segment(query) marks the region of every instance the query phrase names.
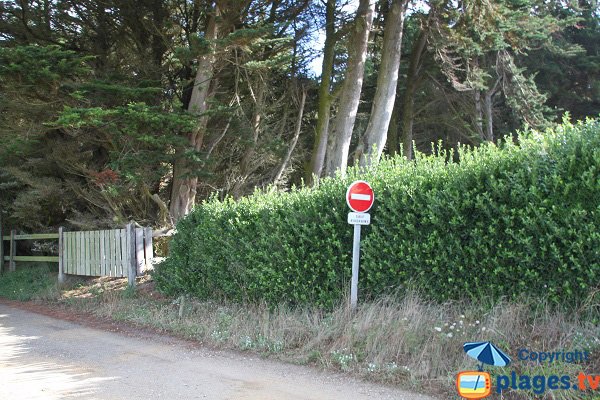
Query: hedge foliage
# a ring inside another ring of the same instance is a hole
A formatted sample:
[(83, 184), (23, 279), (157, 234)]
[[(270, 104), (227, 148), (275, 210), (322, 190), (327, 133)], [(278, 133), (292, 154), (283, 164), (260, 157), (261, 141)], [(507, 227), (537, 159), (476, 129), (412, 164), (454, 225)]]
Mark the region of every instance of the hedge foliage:
[(323, 179), (317, 187), (259, 193), (240, 200), (208, 201), (197, 208), (178, 224), (168, 259), (158, 267), (155, 276), (159, 289), (170, 294), (187, 293), (203, 299), (225, 297), (233, 300), (332, 306), (347, 294), (351, 271), (352, 227), (347, 224), (346, 188), (351, 181), (360, 178), (370, 182), (376, 193), (370, 226), (363, 227), (359, 296), (364, 299), (410, 284), (431, 298), (439, 300), (506, 296), (515, 297), (525, 293), (544, 296), (558, 303), (578, 303), (599, 286), (600, 268), (600, 120), (590, 120), (575, 125), (565, 123), (543, 133), (528, 131), (520, 134), (517, 144), (509, 139), (499, 145), (488, 144), (475, 149), (461, 148), (456, 154), (440, 151), (434, 156), (419, 154), (413, 163), (401, 158), (384, 159), (377, 167), (362, 173), (353, 169), (347, 178)]

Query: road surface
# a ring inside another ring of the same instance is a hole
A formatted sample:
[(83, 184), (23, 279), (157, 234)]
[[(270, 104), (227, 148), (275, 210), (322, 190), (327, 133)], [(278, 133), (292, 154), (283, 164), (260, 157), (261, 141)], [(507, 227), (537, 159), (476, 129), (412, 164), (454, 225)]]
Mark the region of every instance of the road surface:
[(139, 337), (95, 329), (0, 304), (0, 400), (69, 399), (144, 399), (273, 400), (363, 400), (368, 399), (387, 400), (427, 400), (432, 398), (383, 386), (366, 383), (340, 375), (319, 372), (309, 368), (281, 363), (233, 352), (213, 351), (168, 337), (146, 334)]

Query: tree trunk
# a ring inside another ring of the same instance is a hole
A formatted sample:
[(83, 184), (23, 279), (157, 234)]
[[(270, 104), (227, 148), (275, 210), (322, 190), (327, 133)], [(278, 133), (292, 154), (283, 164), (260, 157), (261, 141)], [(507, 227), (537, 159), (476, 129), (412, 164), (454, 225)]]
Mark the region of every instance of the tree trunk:
[(485, 140), (492, 142), (494, 141), (493, 126), (493, 92), (490, 90), (485, 93), (484, 99), (484, 103), (486, 122), (486, 127)]
[(295, 133), (286, 155), (283, 160), (281, 165), (276, 174), (273, 180), (274, 183), (277, 183), (280, 179), (284, 171), (291, 159), (291, 156), (296, 146), (301, 132), (302, 122), (303, 115), (307, 92), (306, 88), (302, 88), (300, 103), (295, 129)]
[[(188, 150), (201, 151), (208, 118), (205, 114), (208, 108), (209, 89), (213, 74), (214, 54), (215, 50), (214, 45), (218, 32), (216, 23), (219, 13), (218, 5), (216, 6), (213, 13), (209, 14), (205, 37), (211, 44), (211, 48), (208, 53), (199, 57), (197, 70), (187, 111), (192, 114), (198, 116), (198, 122), (195, 129), (188, 136)], [(173, 183), (170, 204), (170, 212), (172, 220), (175, 223), (190, 212), (195, 202), (198, 179), (185, 156), (184, 151), (180, 150), (173, 168)]]
[[(265, 106), (264, 104), (266, 88), (264, 80), (259, 78), (257, 86), (253, 93), (254, 108), (251, 120), (252, 139), (242, 156), (240, 162), (240, 170), (238, 179), (231, 190), (232, 196), (236, 199), (240, 198), (244, 193), (244, 188), (250, 175), (260, 166), (256, 162), (256, 151), (261, 130), (262, 118)], [(250, 81), (248, 79), (248, 85), (251, 85)]]
[(492, 87), (488, 89), (485, 93), (484, 100), (484, 104), (486, 123), (486, 129), (485, 140), (492, 142), (494, 141), (493, 120), (493, 99), (499, 88), (499, 86), (502, 80), (502, 76), (499, 76)]
[(321, 76), (321, 81), (319, 86), (318, 103), (318, 112), (315, 136), (315, 140), (309, 165), (306, 176), (306, 182), (310, 185), (314, 184), (314, 179), (318, 179), (321, 176), (325, 159), (328, 138), (331, 101), (330, 87), (333, 70), (335, 51), (335, 43), (336, 41), (334, 28), (335, 20), (335, 0), (327, 0), (326, 7), (326, 22), (325, 29), (326, 33)]
[(348, 48), (348, 65), (340, 96), (340, 101), (327, 149), (326, 173), (331, 177), (339, 170), (343, 177), (346, 173), (350, 143), (362, 89), (365, 62), (366, 60), (369, 32), (372, 24), (375, 2), (367, 0), (360, 0)]
[(414, 114), (414, 104), (416, 92), (422, 80), (420, 73), (422, 59), (429, 33), (429, 22), (427, 26), (423, 27), (411, 52), (407, 77), (407, 85), (403, 100), (402, 111), (402, 143), (403, 155), (410, 160), (413, 158), (413, 136)]
[(377, 84), (370, 118), (361, 144), (362, 148), (357, 151), (356, 159), (360, 159), (360, 166), (366, 166), (377, 162), (380, 158), (387, 139), (387, 133), (395, 102), (398, 79), (398, 73), (400, 62), (404, 16), (406, 9), (407, 0), (393, 0), (386, 21), (383, 42), (381, 65), (379, 70)]
[[(413, 160), (413, 137), (414, 115), (414, 92), (409, 96), (405, 96), (405, 101), (403, 105), (402, 128), (402, 145), (403, 155), (409, 160)], [(407, 89), (407, 95), (408, 93), (408, 87)]]
[(399, 101), (396, 101), (392, 113), (390, 123), (388, 127), (387, 135), (388, 151), (390, 155), (394, 156), (399, 153), (400, 140), (399, 133), (400, 133), (398, 121), (399, 119)]
[(477, 87), (474, 90), (475, 114), (475, 126), (480, 138), (483, 140), (485, 140), (483, 128), (483, 109), (481, 96), (481, 92)]

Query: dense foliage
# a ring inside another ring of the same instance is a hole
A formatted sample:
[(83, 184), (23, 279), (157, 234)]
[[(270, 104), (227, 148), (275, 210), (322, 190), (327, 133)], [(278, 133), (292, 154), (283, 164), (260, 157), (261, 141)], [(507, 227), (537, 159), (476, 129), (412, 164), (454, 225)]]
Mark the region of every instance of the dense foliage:
[[(547, 297), (557, 303), (578, 303), (599, 285), (600, 267), (600, 120), (589, 120), (580, 124), (565, 123), (543, 133), (528, 131), (520, 135), (518, 144), (508, 140), (497, 146), (490, 144), (473, 149), (464, 147), (456, 154), (441, 150), (434, 156), (419, 154), (413, 162), (398, 157), (383, 160), (378, 166), (360, 175), (371, 183), (376, 193), (371, 225), (363, 229), (360, 292), (362, 298), (375, 296), (390, 290), (412, 284), (431, 298), (439, 300), (504, 296), (513, 297), (526, 293)], [(287, 193), (272, 191), (258, 193), (238, 201), (213, 199), (202, 204), (178, 224), (169, 257), (158, 269), (155, 276), (161, 290), (170, 293), (187, 293), (204, 299), (225, 297), (230, 299), (330, 306), (345, 296), (351, 272), (352, 228), (346, 222), (347, 208), (344, 195), (348, 183), (360, 174), (354, 169), (346, 179), (324, 179), (313, 189), (294, 189)], [(460, 159), (457, 163), (447, 162), (453, 157)]]
[[(527, 124), (538, 130), (569, 112), (575, 121), (600, 115), (600, 15), (597, 0), (566, 1), (560, 0), (481, 1), (417, 0), (268, 0), (229, 1), (225, 0), (74, 0), (25, 1), (7, 0), (0, 2), (0, 211), (7, 227), (28, 231), (53, 230), (62, 225), (70, 229), (93, 229), (125, 225), (130, 220), (167, 229), (194, 205), (213, 195), (238, 198), (273, 184), (282, 190), (312, 180), (312, 175), (330, 175), (347, 163), (352, 164), (375, 144), (388, 156), (403, 151), (408, 158), (413, 147), (426, 154), (441, 139), (445, 149), (457, 148), (458, 142), (476, 146), (485, 141), (495, 141)], [(360, 29), (366, 30), (364, 48), (353, 48)], [(392, 23), (392, 10), (399, 7), (404, 14)], [(360, 15), (373, 14), (370, 30)], [(357, 72), (361, 55), (364, 59), (364, 73)], [(371, 122), (387, 120), (376, 126)]]

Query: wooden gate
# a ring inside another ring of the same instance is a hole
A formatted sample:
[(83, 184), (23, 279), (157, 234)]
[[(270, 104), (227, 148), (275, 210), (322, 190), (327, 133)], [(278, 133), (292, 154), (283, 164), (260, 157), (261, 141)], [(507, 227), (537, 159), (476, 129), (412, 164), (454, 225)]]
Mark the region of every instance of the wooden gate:
[(129, 256), (129, 242), (126, 229), (118, 229), (114, 230), (91, 231), (73, 232), (63, 232), (63, 239), (64, 250), (63, 254), (64, 272), (68, 274), (84, 276), (100, 276), (123, 277), (128, 276)]
[(135, 281), (135, 276), (142, 274), (150, 265), (153, 256), (152, 251), (152, 228), (134, 228), (131, 223), (124, 229), (71, 232), (62, 232), (60, 240), (59, 273), (86, 276), (128, 277), (131, 284)]

